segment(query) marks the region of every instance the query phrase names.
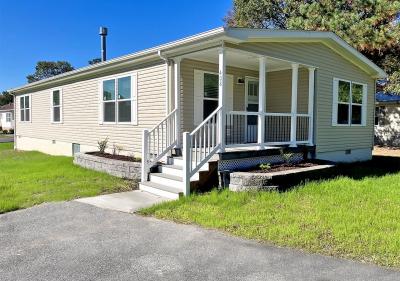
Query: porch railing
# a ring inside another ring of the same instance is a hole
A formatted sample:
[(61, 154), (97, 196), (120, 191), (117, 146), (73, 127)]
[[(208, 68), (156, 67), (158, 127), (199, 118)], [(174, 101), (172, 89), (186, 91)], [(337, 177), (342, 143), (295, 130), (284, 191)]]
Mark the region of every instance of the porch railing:
[(219, 141), (219, 126), (218, 119), (222, 109), (219, 107), (213, 112), (198, 126), (191, 133), (185, 132), (183, 136), (183, 159), (184, 165), (183, 170), (184, 172), (185, 194), (190, 193), (190, 178), (200, 170), (202, 166), (206, 164), (215, 153), (219, 150), (221, 145)]
[(147, 181), (148, 173), (151, 167), (163, 158), (171, 149), (175, 147), (177, 143), (176, 126), (177, 110), (175, 109), (168, 115), (162, 120), (152, 129), (150, 131), (146, 130), (143, 131), (142, 146), (142, 174), (141, 181)]
[[(261, 115), (264, 120), (265, 125), (264, 126), (265, 135), (263, 144), (268, 145), (278, 145), (291, 144), (291, 123), (292, 113), (265, 113), (241, 111), (232, 111), (226, 114), (225, 139), (226, 143), (226, 147), (246, 146), (259, 145), (258, 136), (259, 116)], [(309, 123), (310, 116), (307, 114), (296, 114), (296, 144), (305, 143), (309, 142)]]

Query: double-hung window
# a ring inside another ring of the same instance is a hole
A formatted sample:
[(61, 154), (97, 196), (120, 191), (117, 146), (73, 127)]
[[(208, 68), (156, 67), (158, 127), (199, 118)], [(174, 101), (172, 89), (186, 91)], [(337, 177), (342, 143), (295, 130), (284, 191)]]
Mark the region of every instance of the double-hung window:
[(204, 87), (203, 108), (203, 120), (209, 116), (210, 114), (218, 108), (218, 93), (219, 81), (219, 77), (217, 74), (209, 73), (204, 73)]
[(11, 122), (11, 120), (12, 116), (10, 112), (7, 112), (6, 115), (6, 122), (9, 122), (7, 123)]
[(31, 99), (30, 95), (25, 95), (20, 97), (20, 121), (23, 122), (30, 122), (31, 120)]
[(333, 87), (334, 91), (333, 96), (333, 111), (332, 121), (333, 125), (348, 126), (354, 126), (361, 125), (365, 126), (366, 122), (367, 93), (367, 86), (363, 84), (346, 80), (334, 79), (334, 83)]
[(108, 79), (102, 81), (102, 102), (101, 106), (102, 112), (102, 122), (107, 123), (134, 123), (136, 119), (136, 92), (135, 85), (136, 75), (131, 75), (129, 76), (124, 76)]
[(54, 123), (61, 123), (62, 121), (62, 91), (59, 89), (55, 90), (53, 90), (51, 96), (51, 102), (52, 106), (51, 113), (51, 121)]

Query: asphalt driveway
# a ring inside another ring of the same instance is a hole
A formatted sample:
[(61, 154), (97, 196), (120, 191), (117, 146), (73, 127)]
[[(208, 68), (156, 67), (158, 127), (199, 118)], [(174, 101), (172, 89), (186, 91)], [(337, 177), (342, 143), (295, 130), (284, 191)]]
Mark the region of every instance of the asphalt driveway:
[(23, 210), (0, 215), (0, 280), (42, 280), (130, 280), (247, 280), (251, 281), (264, 280), (278, 281), (289, 280), (363, 280), (400, 280), (400, 272), (355, 262), (308, 254), (288, 249), (282, 249), (228, 236), (219, 232), (202, 229), (194, 226), (182, 225), (99, 208), (77, 202), (47, 204)]

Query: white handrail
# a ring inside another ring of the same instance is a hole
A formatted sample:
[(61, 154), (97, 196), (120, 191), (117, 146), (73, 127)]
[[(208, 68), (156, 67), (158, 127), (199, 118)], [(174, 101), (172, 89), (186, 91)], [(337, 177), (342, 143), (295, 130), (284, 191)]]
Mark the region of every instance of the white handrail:
[(186, 196), (190, 193), (190, 178), (200, 170), (203, 165), (207, 163), (216, 152), (220, 149), (221, 145), (218, 141), (219, 128), (218, 121), (218, 117), (222, 107), (219, 107), (211, 113), (205, 120), (190, 133), (186, 132), (183, 135), (183, 158), (184, 162), (183, 171), (183, 179), (185, 186), (184, 192)]
[(171, 149), (175, 147), (177, 143), (176, 124), (176, 119), (180, 117), (177, 116), (177, 108), (170, 113), (155, 126), (150, 130), (143, 130), (142, 149), (142, 170), (141, 181), (143, 182), (147, 181), (147, 179), (150, 168), (163, 158)]
[(209, 116), (194, 129), (190, 134), (191, 135), (195, 134), (200, 128), (201, 128), (212, 118), (220, 111), (221, 107), (219, 107), (213, 111)]

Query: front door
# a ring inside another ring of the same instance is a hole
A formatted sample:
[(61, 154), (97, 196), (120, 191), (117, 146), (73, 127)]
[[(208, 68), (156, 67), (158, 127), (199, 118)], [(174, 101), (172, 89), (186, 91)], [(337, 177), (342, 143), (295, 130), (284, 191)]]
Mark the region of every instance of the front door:
[[(259, 102), (259, 96), (258, 98), (259, 90), (259, 83), (257, 79), (253, 78), (246, 78), (246, 112), (258, 112)], [(253, 143), (257, 142), (257, 129), (258, 117), (250, 115), (247, 118), (245, 131), (246, 137), (246, 143)]]

